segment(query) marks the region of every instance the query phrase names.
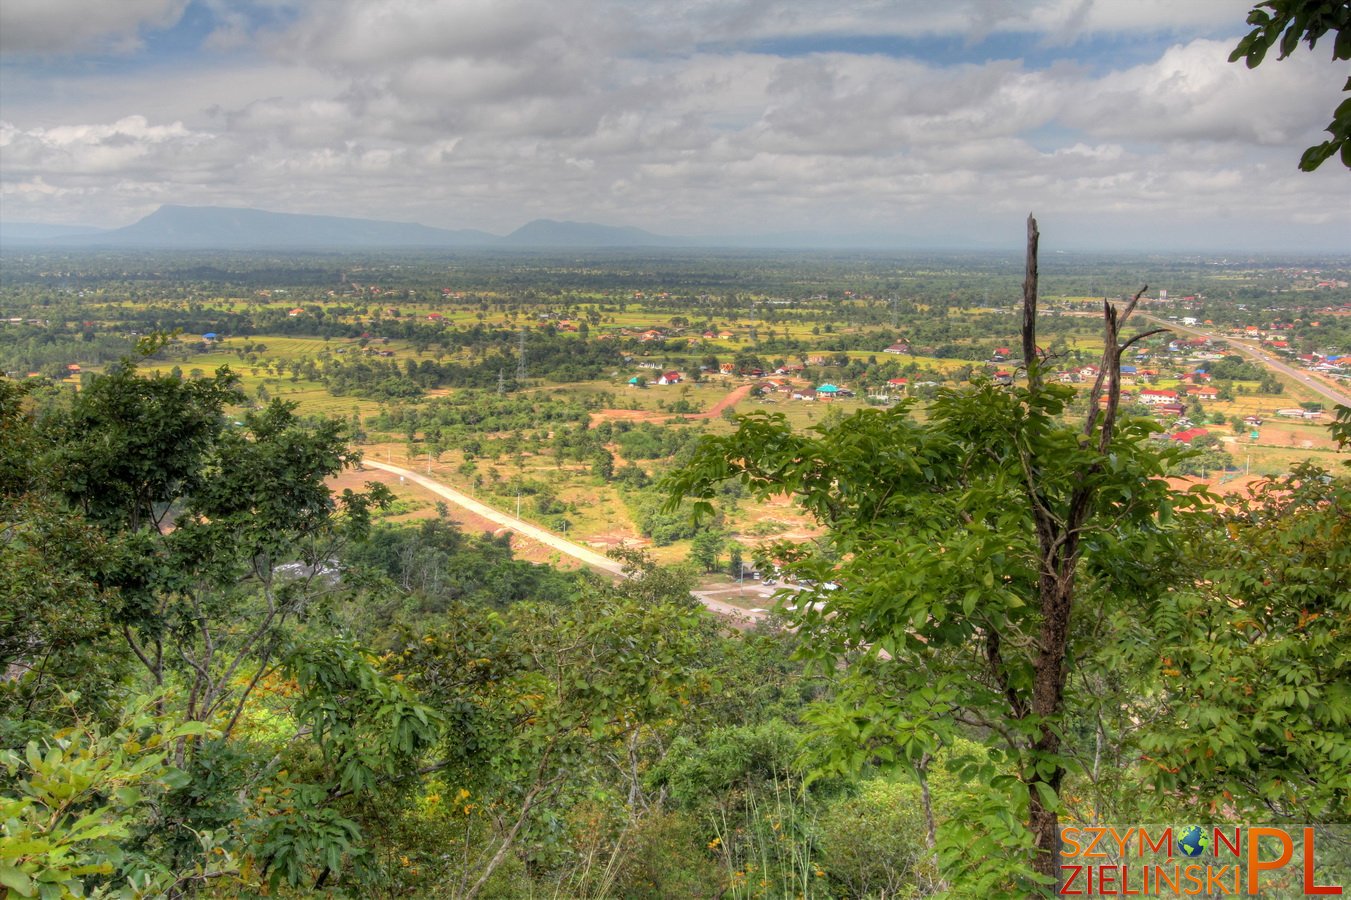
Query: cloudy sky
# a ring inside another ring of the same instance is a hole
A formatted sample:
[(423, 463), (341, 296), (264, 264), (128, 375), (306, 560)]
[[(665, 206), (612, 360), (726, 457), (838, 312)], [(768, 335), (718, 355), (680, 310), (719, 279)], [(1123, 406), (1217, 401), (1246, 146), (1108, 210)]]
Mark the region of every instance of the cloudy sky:
[(1249, 0), (339, 0), (5, 0), (0, 6), (0, 215), (5, 221), (119, 226), (170, 202), (365, 217), (506, 232), (536, 217), (578, 219), (681, 235), (793, 233), (888, 241), (1017, 246), (1027, 211), (1036, 211), (1048, 246), (1136, 249), (1351, 250), (1351, 174), (1333, 159), (1314, 175), (1297, 171), (1299, 152), (1322, 139), (1347, 73), (1325, 45), (1251, 71), (1225, 60), (1244, 27)]

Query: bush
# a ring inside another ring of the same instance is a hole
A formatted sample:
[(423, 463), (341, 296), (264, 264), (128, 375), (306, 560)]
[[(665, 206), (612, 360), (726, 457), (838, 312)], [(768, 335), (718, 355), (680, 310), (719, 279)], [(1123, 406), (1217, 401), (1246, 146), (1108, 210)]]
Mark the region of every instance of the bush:
[(865, 782), (859, 795), (832, 805), (819, 819), (820, 862), (835, 892), (842, 898), (917, 896), (919, 881), (931, 881), (931, 873), (918, 880), (916, 875), (932, 867), (926, 860), (925, 825), (918, 785), (874, 779)]
[(706, 847), (709, 840), (693, 817), (679, 812), (656, 814), (645, 818), (635, 828), (615, 885), (615, 895), (633, 900), (663, 900), (667, 898), (714, 898), (723, 895), (725, 881), (720, 867)]

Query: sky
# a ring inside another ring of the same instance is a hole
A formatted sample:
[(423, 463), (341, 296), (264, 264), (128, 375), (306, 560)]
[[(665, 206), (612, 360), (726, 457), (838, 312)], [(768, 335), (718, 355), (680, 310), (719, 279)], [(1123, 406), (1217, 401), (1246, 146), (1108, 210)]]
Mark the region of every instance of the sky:
[(775, 235), (873, 245), (1018, 246), (1028, 211), (1037, 213), (1045, 247), (1134, 250), (1351, 251), (1351, 172), (1332, 159), (1312, 175), (1296, 169), (1301, 150), (1322, 140), (1348, 73), (1327, 42), (1251, 71), (1226, 59), (1245, 27), (1249, 0), (298, 0), (5, 0), (0, 6), (0, 217), (5, 221), (121, 227), (165, 204), (243, 206), (286, 212), (363, 217), (505, 233), (535, 218), (573, 219), (686, 236)]

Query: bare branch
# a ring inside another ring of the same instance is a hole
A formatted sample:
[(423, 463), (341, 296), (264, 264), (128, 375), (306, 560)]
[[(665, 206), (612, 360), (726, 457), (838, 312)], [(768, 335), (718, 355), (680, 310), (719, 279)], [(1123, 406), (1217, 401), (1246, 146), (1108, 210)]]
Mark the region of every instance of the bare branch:
[(1027, 372), (1030, 388), (1039, 385), (1041, 381), (1040, 366), (1036, 364), (1037, 352), (1035, 325), (1037, 306), (1038, 276), (1038, 255), (1039, 234), (1035, 218), (1030, 213), (1027, 220), (1027, 242), (1025, 276), (1023, 288), (1023, 319), (1022, 338), (1024, 366)]
[(1171, 333), (1171, 329), (1163, 328), (1157, 328), (1137, 335), (1129, 340), (1120, 347), (1122, 353), (1137, 342), (1151, 336), (1162, 333)]

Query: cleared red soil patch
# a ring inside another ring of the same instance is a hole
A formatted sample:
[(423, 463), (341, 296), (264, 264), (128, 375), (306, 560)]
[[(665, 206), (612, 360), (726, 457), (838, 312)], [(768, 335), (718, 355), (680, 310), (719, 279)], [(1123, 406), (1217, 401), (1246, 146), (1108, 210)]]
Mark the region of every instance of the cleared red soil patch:
[(700, 413), (678, 414), (671, 414), (645, 410), (615, 409), (603, 409), (591, 414), (592, 425), (609, 420), (663, 422), (677, 420), (708, 420), (720, 415), (723, 411), (748, 397), (754, 385), (746, 384), (731, 391), (714, 404), (709, 410)]

